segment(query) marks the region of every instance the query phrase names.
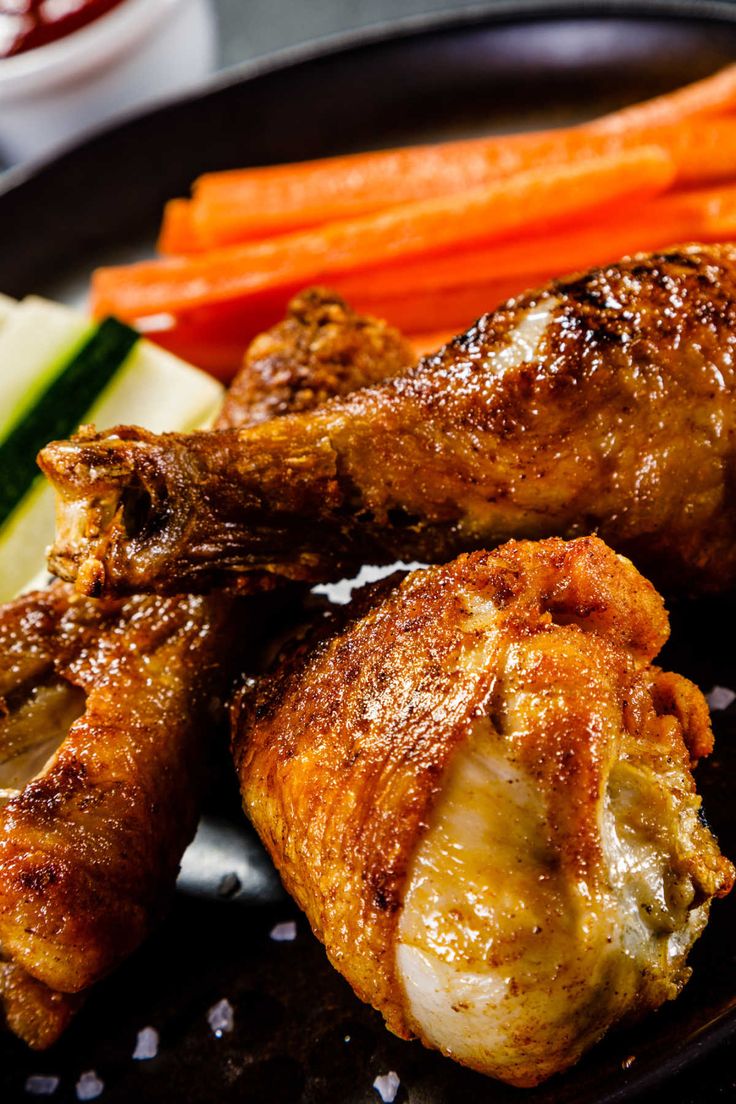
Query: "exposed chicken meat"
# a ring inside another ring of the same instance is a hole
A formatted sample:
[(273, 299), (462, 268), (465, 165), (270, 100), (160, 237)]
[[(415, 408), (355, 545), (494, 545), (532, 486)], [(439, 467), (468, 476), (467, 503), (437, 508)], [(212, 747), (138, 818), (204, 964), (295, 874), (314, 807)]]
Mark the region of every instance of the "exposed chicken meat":
[(0, 783), (4, 805), (0, 812), (0, 1000), (11, 1028), (33, 1046), (48, 1046), (63, 1028), (80, 1001), (76, 996), (113, 968), (142, 941), (160, 917), (172, 893), (181, 855), (196, 830), (206, 740), (217, 722), (210, 706), (229, 686), (239, 624), (236, 605), (226, 597), (163, 599), (138, 598), (125, 602), (91, 603), (59, 585), (0, 607), (0, 686), (4, 716), (0, 724)]
[[(10, 1028), (34, 1047), (48, 1047), (66, 1027), (88, 987), (134, 949), (155, 924), (172, 893), (181, 855), (193, 834), (198, 813), (202, 762), (215, 720), (209, 708), (228, 692), (245, 636), (263, 620), (263, 609), (226, 597), (86, 602), (61, 585), (0, 607), (0, 1007)], [(316, 404), (323, 397), (374, 380), (378, 371), (399, 370), (408, 355), (398, 334), (382, 324), (361, 318), (328, 292), (312, 291), (293, 301), (286, 321), (256, 340), (220, 418), (239, 425)]]
[(305, 646), (254, 692), (244, 693), (234, 709), (234, 748), (246, 810), (333, 962), (362, 998), (379, 1008), (394, 1033), (417, 1037), (470, 1066), (516, 1085), (533, 1085), (575, 1062), (613, 1023), (642, 1014), (676, 995), (688, 977), (687, 953), (706, 923), (710, 900), (729, 891), (735, 873), (702, 820), (690, 764), (713, 746), (706, 703), (694, 684), (650, 665), (669, 633), (666, 612), (653, 586), (595, 537), (573, 541), (511, 542), (493, 553), (476, 552), (378, 589), (373, 607), (311, 647)]

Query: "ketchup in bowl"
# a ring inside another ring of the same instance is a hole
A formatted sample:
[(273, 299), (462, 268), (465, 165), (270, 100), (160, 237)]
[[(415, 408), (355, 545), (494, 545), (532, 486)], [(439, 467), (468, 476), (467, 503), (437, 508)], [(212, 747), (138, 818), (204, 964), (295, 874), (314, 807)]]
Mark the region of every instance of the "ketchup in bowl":
[(50, 43), (79, 29), (120, 4), (124, 0), (0, 0), (0, 58), (12, 56)]

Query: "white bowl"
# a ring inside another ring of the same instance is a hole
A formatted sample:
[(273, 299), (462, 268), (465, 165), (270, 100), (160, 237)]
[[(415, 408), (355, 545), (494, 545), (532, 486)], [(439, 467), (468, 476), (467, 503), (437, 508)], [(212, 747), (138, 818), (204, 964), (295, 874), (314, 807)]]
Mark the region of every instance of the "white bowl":
[(11, 161), (23, 160), (57, 148), (103, 121), (108, 120), (134, 106), (171, 95), (199, 82), (213, 68), (215, 59), (215, 23), (209, 0), (127, 0), (82, 28), (47, 45), (0, 60), (0, 150)]

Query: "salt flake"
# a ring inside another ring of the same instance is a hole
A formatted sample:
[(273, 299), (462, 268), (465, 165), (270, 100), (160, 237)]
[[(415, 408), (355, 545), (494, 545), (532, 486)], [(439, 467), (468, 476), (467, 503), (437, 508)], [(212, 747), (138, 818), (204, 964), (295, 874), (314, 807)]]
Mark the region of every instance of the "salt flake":
[(104, 1089), (104, 1082), (99, 1078), (94, 1070), (90, 1070), (82, 1073), (76, 1084), (76, 1096), (79, 1101), (87, 1101), (95, 1099), (101, 1095)]
[(158, 1053), (159, 1039), (159, 1035), (155, 1028), (148, 1026), (138, 1032), (136, 1044), (132, 1057), (136, 1060), (148, 1060), (156, 1057)]
[(235, 872), (231, 872), (224, 875), (220, 880), (217, 890), (218, 896), (225, 898), (230, 898), (239, 892), (242, 887), (242, 884), (238, 876)]
[(55, 1093), (60, 1083), (59, 1077), (51, 1075), (31, 1075), (26, 1079), (25, 1086), (25, 1092), (31, 1095), (42, 1096), (51, 1095)]
[(222, 999), (209, 1009), (207, 1015), (207, 1019), (211, 1029), (217, 1038), (221, 1038), (224, 1033), (231, 1032), (234, 1026), (234, 1010), (228, 999)]
[(728, 688), (720, 686), (715, 686), (707, 696), (708, 705), (712, 711), (719, 711), (727, 709), (736, 699), (736, 692)]
[(373, 1087), (378, 1093), (384, 1104), (392, 1104), (396, 1097), (400, 1084), (400, 1079), (395, 1071), (390, 1071), (386, 1074), (377, 1076), (373, 1083)]
[(287, 921), (276, 924), (271, 930), (270, 937), (273, 941), (280, 942), (291, 941), (295, 940), (297, 933), (296, 921)]

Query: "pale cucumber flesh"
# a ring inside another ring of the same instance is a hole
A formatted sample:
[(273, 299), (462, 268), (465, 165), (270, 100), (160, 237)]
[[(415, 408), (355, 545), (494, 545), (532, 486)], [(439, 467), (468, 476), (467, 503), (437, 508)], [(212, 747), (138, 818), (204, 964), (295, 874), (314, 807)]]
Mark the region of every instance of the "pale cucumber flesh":
[(33, 406), (51, 382), (86, 341), (96, 327), (88, 319), (63, 306), (31, 297), (21, 302), (10, 312), (0, 332), (0, 442), (4, 441), (10, 432)]
[(0, 526), (6, 522), (28, 492), (38, 473), (36, 458), (38, 452), (51, 440), (66, 438), (74, 432), (97, 397), (109, 384), (139, 339), (135, 331), (114, 319), (104, 320), (82, 347), (52, 378), (34, 403), (0, 443)]
[[(144, 340), (138, 339), (104, 389), (78, 419), (78, 423), (95, 423), (100, 429), (123, 423), (140, 425), (155, 432), (176, 431), (184, 432), (210, 424), (222, 401), (225, 389), (215, 379)], [(42, 585), (45, 580), (45, 553), (54, 536), (54, 496), (46, 481), (39, 475), (0, 530), (0, 601), (6, 601), (32, 586)], [(70, 349), (73, 354), (89, 335), (91, 325), (68, 308), (33, 299), (37, 320), (40, 307), (48, 308), (60, 333), (63, 329), (62, 318), (71, 316), (75, 323), (75, 333), (82, 335)], [(6, 329), (1, 325), (3, 304), (0, 299), (0, 358)], [(63, 362), (47, 378), (47, 387), (65, 366)], [(7, 316), (14, 315), (16, 307)]]

